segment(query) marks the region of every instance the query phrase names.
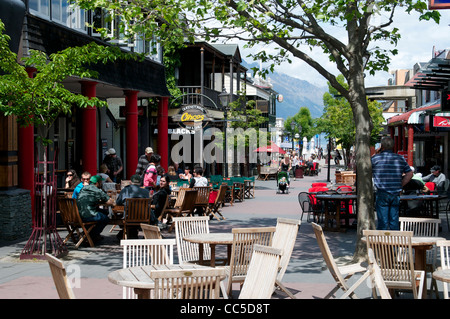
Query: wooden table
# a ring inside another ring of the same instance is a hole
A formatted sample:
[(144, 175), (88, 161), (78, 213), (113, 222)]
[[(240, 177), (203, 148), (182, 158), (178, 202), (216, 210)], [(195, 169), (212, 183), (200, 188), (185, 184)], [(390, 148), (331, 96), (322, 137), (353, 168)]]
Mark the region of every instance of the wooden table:
[(184, 264), (182, 265), (178, 264), (176, 265), (151, 265), (132, 267), (117, 270), (112, 272), (108, 275), (108, 279), (111, 283), (125, 287), (134, 288), (134, 291), (138, 297), (138, 299), (150, 299), (150, 290), (154, 288), (154, 281), (150, 277), (151, 271), (156, 270), (189, 270), (203, 268), (210, 268), (204, 266), (192, 264)]
[(203, 264), (203, 256), (204, 244), (209, 244), (211, 249), (211, 257), (210, 266), (215, 268), (215, 245), (227, 245), (227, 261), (229, 261), (231, 256), (231, 248), (233, 241), (233, 235), (230, 231), (230, 233), (209, 233), (195, 234), (184, 237), (183, 239), (189, 242), (195, 243), (199, 243), (199, 262)]
[[(428, 217), (433, 218), (439, 218), (439, 200), (441, 200), (447, 198), (447, 196), (445, 195), (418, 195), (414, 194), (412, 195), (400, 195), (400, 201), (404, 203), (402, 203), (404, 213), (402, 214), (406, 215), (406, 210), (404, 206), (406, 205), (407, 201), (411, 201), (416, 200), (425, 201), (426, 203)], [(436, 207), (435, 209), (433, 208)]]
[(437, 280), (444, 281), (442, 282), (450, 283), (450, 269), (438, 269), (433, 272), (432, 277)]
[[(354, 211), (355, 213), (350, 216), (349, 211), (350, 201), (357, 201), (357, 194), (341, 193), (343, 194), (315, 194), (316, 199), (324, 202), (325, 214), (325, 221), (324, 230), (339, 231), (341, 230), (340, 224), (341, 212), (341, 205), (343, 202), (346, 212), (342, 215), (345, 219), (347, 228), (349, 225), (349, 217), (356, 218), (356, 208)], [(335, 203), (336, 211), (334, 216), (331, 215), (329, 211), (329, 203), (330, 201)], [(336, 228), (329, 227), (328, 222), (331, 220), (336, 220)]]

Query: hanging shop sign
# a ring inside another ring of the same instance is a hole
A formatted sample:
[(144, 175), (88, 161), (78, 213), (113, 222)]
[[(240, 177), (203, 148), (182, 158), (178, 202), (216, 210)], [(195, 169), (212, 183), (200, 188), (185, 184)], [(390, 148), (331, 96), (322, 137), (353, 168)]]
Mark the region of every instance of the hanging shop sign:
[(433, 119), (433, 127), (446, 128), (450, 128), (450, 117), (438, 116), (434, 116)]
[(429, 4), (428, 6), (429, 10), (433, 10), (448, 9), (450, 8), (450, 0), (429, 0)]
[(213, 118), (209, 114), (207, 109), (200, 105), (186, 105), (181, 107), (179, 112), (171, 118), (173, 121), (179, 123), (180, 127), (185, 128), (189, 130), (194, 130), (199, 129), (206, 126)]

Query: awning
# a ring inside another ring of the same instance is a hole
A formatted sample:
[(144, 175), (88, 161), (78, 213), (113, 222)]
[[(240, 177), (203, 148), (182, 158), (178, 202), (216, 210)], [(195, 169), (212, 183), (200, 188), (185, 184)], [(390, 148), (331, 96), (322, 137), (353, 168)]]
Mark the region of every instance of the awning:
[(421, 115), (426, 113), (426, 111), (440, 110), (440, 103), (435, 102), (431, 105), (423, 106), (412, 110), (390, 118), (388, 120), (388, 126), (395, 126), (401, 124), (421, 124), (423, 123), (420, 118)]
[(405, 85), (421, 90), (441, 91), (448, 87), (450, 80), (450, 61), (446, 59), (438, 58), (433, 58), (427, 65), (424, 69), (414, 75), (412, 79), (408, 81)]
[(260, 147), (255, 150), (253, 151), (255, 152), (265, 153), (263, 152), (271, 153), (276, 153), (285, 154), (286, 152), (282, 149), (277, 146), (277, 145), (272, 142), (271, 143), (271, 144), (266, 146)]

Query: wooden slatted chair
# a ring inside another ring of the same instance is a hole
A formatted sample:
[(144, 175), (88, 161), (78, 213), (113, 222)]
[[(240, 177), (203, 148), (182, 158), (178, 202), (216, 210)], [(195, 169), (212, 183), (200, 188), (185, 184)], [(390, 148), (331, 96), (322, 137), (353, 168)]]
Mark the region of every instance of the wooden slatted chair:
[(209, 206), (209, 199), (211, 188), (210, 186), (196, 186), (191, 189), (199, 191), (198, 192), (194, 209), (202, 212), (202, 216), (206, 214), (207, 207)]
[[(436, 244), (437, 247), (439, 247), (441, 264), (440, 268), (444, 270), (450, 268), (450, 240), (441, 240), (443, 241), (438, 241)], [(448, 287), (448, 283), (444, 282), (443, 283), (443, 291), (444, 299), (450, 299), (449, 289)]]
[(258, 244), (265, 246), (271, 246), (273, 235), (276, 230), (276, 227), (255, 227), (253, 228), (236, 228), (232, 229), (233, 239), (230, 261), (230, 265), (225, 267), (228, 279), (226, 289), (226, 294), (231, 297), (232, 285), (235, 282), (243, 283), (247, 274), (247, 270), (253, 253), (253, 245)]
[(283, 253), (281, 257), (280, 269), (276, 279), (275, 286), (282, 290), (292, 299), (297, 299), (282, 283), (282, 279), (287, 269), (294, 247), (301, 221), (294, 219), (278, 218), (277, 221), (276, 230), (272, 242), (272, 247), (276, 248), (281, 249)]
[[(123, 268), (150, 265), (173, 265), (174, 253), (175, 239), (136, 239), (134, 240), (121, 240), (120, 244), (123, 248)], [(123, 287), (123, 299), (133, 299), (137, 298), (136, 294), (133, 292), (133, 288)]]
[(60, 299), (75, 299), (75, 296), (69, 282), (63, 262), (57, 258), (47, 253), (46, 252), (45, 256), (50, 268), (52, 276), (58, 295)]
[(227, 188), (227, 184), (222, 184), (219, 189), (218, 192), (217, 196), (214, 202), (215, 203), (210, 203), (207, 209), (206, 213), (207, 217), (208, 215), (212, 215), (214, 217), (218, 220), (222, 219), (225, 220), (225, 217), (222, 215), (221, 210), (222, 206), (224, 205)]
[(391, 296), (385, 282), (384, 281), (381, 270), (376, 261), (373, 250), (369, 248), (368, 253), (368, 264), (370, 275), (372, 282), (373, 297), (375, 298), (379, 295), (383, 299), (391, 299)]
[(144, 239), (162, 239), (162, 236), (159, 227), (157, 226), (141, 223), (140, 226), (142, 230), (144, 235)]
[[(197, 263), (199, 260), (199, 245), (196, 243), (191, 243), (183, 239), (185, 236), (202, 233), (209, 233), (209, 216), (193, 216), (191, 217), (174, 217), (173, 220), (175, 227), (175, 233), (177, 246), (178, 260), (178, 264), (191, 263)], [(211, 258), (211, 250), (209, 245), (205, 243), (203, 250), (203, 260), (209, 262)]]
[(363, 230), (363, 234), (366, 238), (367, 248), (373, 250), (377, 263), (381, 270), (386, 286), (390, 289), (407, 289), (412, 290), (414, 298), (416, 299), (422, 296), (423, 285), (425, 273), (424, 271), (414, 271), (414, 264), (411, 241), (413, 235), (413, 231), (396, 231), (374, 230)]
[(220, 295), (220, 283), (225, 277), (225, 269), (221, 268), (207, 268), (203, 269), (169, 270), (155, 270), (150, 272), (150, 277), (155, 283), (155, 294), (154, 299), (219, 299)]
[(152, 198), (125, 198), (124, 209), (123, 232), (123, 238), (127, 240), (128, 232), (127, 228), (130, 226), (140, 226), (141, 223), (147, 224), (151, 224), (151, 204)]
[(183, 198), (181, 203), (178, 203), (178, 198), (176, 205), (180, 205), (172, 208), (166, 208), (164, 211), (164, 218), (166, 218), (168, 222), (172, 222), (172, 223), (168, 230), (169, 232), (173, 231), (174, 226), (173, 219), (176, 217), (191, 216), (194, 208), (198, 192), (197, 190), (182, 188), (184, 189), (180, 189), (181, 194), (180, 192), (179, 196)]
[[(61, 218), (68, 232), (68, 234), (63, 242), (66, 243), (71, 237), (77, 249), (85, 239), (89, 242), (90, 247), (94, 247), (94, 243), (90, 235), (91, 230), (96, 226), (97, 222), (85, 222), (82, 220), (78, 210), (76, 199), (70, 198), (59, 198), (59, 205)], [(76, 238), (75, 233), (77, 236)]]
[(312, 223), (313, 229), (320, 249), (327, 267), (336, 283), (337, 285), (323, 298), (328, 299), (335, 295), (336, 291), (340, 289), (344, 291), (344, 293), (350, 290), (348, 297), (356, 300), (357, 297), (354, 291), (362, 282), (362, 280), (360, 280), (355, 283), (351, 287), (348, 285), (348, 281), (354, 274), (366, 272), (368, 276), (367, 268), (361, 265), (361, 263), (354, 263), (346, 265), (340, 266), (337, 265), (335, 260), (332, 255), (325, 237), (321, 226), (315, 223)]
[(278, 271), (282, 257), (282, 250), (277, 248), (259, 245), (255, 244), (253, 248), (253, 252), (246, 276), (238, 299), (271, 299), (275, 286)]
[[(441, 222), (440, 219), (430, 218), (399, 217), (400, 231), (413, 231), (413, 236), (430, 237), (439, 237), (439, 226)], [(427, 250), (426, 255), (426, 268), (429, 273), (433, 273), (436, 268), (437, 260), (437, 247), (433, 247), (432, 249)], [(433, 289), (437, 298), (439, 293), (436, 281), (432, 276), (430, 286), (430, 290)]]

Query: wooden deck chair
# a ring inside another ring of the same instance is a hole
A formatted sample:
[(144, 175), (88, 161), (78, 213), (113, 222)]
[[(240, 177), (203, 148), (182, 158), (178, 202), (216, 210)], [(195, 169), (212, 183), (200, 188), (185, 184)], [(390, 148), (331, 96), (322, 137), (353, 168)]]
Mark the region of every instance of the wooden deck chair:
[(372, 249), (374, 253), (377, 263), (381, 270), (386, 286), (390, 289), (407, 289), (412, 290), (415, 299), (422, 297), (423, 284), (425, 273), (424, 271), (414, 271), (414, 264), (411, 241), (413, 231), (396, 231), (374, 230), (363, 230), (363, 235), (366, 236), (367, 249)]
[[(174, 253), (175, 239), (135, 239), (133, 240), (121, 240), (120, 244), (123, 248), (123, 268), (150, 265), (173, 265)], [(123, 287), (123, 299), (134, 299), (138, 297), (133, 293), (133, 288)]]
[(157, 226), (141, 223), (140, 226), (142, 230), (144, 235), (144, 239), (162, 239), (162, 236), (159, 227)]
[(155, 290), (154, 299), (219, 299), (220, 295), (220, 283), (225, 277), (225, 268), (206, 268), (204, 269), (190, 269), (180, 270), (176, 269), (166, 270), (154, 270), (150, 272), (150, 277), (155, 283)]
[(151, 204), (152, 198), (125, 198), (124, 209), (123, 232), (123, 239), (127, 239), (128, 233), (128, 226), (140, 226), (141, 223), (150, 224), (151, 220)]
[(282, 284), (282, 280), (285, 273), (287, 269), (295, 244), (299, 228), (301, 221), (294, 219), (278, 218), (277, 221), (276, 230), (272, 242), (272, 247), (276, 248), (281, 249), (283, 253), (281, 257), (280, 269), (276, 279), (275, 286), (279, 288), (285, 292), (292, 300), (297, 298)]
[[(209, 233), (209, 216), (192, 216), (190, 217), (174, 217), (173, 220), (175, 227), (175, 233), (177, 246), (178, 260), (178, 264), (191, 263), (197, 263), (199, 260), (199, 244), (195, 243), (191, 243), (183, 239), (186, 236), (201, 233)], [(208, 262), (211, 258), (211, 250), (209, 245), (205, 243), (203, 250), (203, 260)]]
[[(440, 252), (441, 268), (442, 269), (449, 269), (450, 267), (450, 240), (437, 241), (436, 246), (439, 247)], [(443, 283), (443, 291), (444, 299), (450, 299), (449, 289), (448, 287), (448, 283), (444, 282)]]
[[(400, 227), (400, 231), (413, 231), (413, 236), (430, 237), (439, 237), (439, 231), (440, 219), (430, 218), (423, 218), (403, 217), (399, 217)], [(427, 250), (426, 255), (426, 263), (427, 271), (432, 274), (436, 268), (437, 258), (437, 248), (436, 246), (431, 249)], [(433, 277), (431, 277), (430, 290), (433, 289), (437, 298), (439, 293), (436, 281)]]
[(217, 219), (218, 220), (222, 219), (225, 220), (225, 217), (221, 214), (221, 209), (225, 201), (226, 192), (227, 190), (227, 186), (226, 184), (222, 184), (219, 188), (217, 196), (214, 202), (215, 203), (210, 203), (207, 209), (206, 215), (211, 215)]
[(256, 197), (255, 196), (255, 176), (251, 176), (253, 177), (245, 177), (244, 180), (244, 198), (248, 198), (247, 199)]
[(232, 182), (233, 186), (233, 201), (234, 203), (237, 199), (238, 200), (241, 202), (243, 202), (245, 198), (245, 185), (244, 178), (242, 177), (231, 177), (230, 180)]
[(171, 221), (172, 223), (168, 230), (170, 232), (172, 232), (174, 227), (173, 219), (176, 217), (191, 216), (194, 208), (198, 192), (197, 190), (187, 189), (181, 189), (183, 194), (178, 194), (183, 198), (181, 203), (178, 204), (178, 198), (176, 205), (180, 205), (172, 208), (166, 208), (164, 212), (166, 218), (168, 222)]
[[(84, 240), (88, 240), (90, 247), (94, 247), (94, 243), (90, 235), (91, 230), (96, 226), (97, 222), (85, 222), (82, 220), (78, 210), (76, 199), (70, 198), (59, 198), (59, 205), (61, 218), (65, 226), (68, 231), (68, 235), (66, 237), (63, 242), (66, 243), (69, 238), (72, 238), (76, 248), (80, 246)], [(74, 235), (76, 234), (78, 238)]]
[(69, 282), (63, 262), (57, 258), (47, 253), (46, 252), (45, 257), (48, 262), (54, 283), (58, 294), (60, 299), (75, 299), (75, 296)]
[(370, 275), (372, 282), (373, 297), (376, 298), (379, 296), (383, 299), (391, 299), (391, 296), (382, 275), (381, 270), (378, 265), (375, 258), (373, 250), (369, 248), (368, 255), (368, 264)]
[(275, 284), (280, 263), (282, 256), (282, 250), (277, 248), (259, 245), (255, 244), (253, 248), (253, 252), (245, 280), (242, 287), (239, 297), (239, 299), (270, 299), (274, 291)]
[(320, 249), (327, 267), (336, 283), (337, 285), (323, 298), (328, 299), (335, 295), (336, 291), (342, 289), (345, 294), (351, 287), (352, 289), (348, 295), (351, 298), (356, 299), (357, 297), (354, 291), (363, 280), (358, 280), (355, 284), (350, 287), (348, 284), (349, 277), (350, 279), (354, 274), (366, 272), (366, 279), (368, 275), (367, 268), (363, 266), (359, 263), (356, 263), (340, 266), (337, 265), (335, 260), (332, 255), (325, 237), (321, 226), (315, 223), (312, 223), (313, 229)]
[(209, 204), (209, 199), (211, 188), (210, 186), (196, 186), (191, 189), (198, 191), (194, 209), (202, 211), (202, 215), (206, 215), (206, 210)]
[(231, 296), (232, 290), (232, 284), (235, 282), (243, 283), (247, 274), (247, 270), (253, 253), (253, 246), (256, 244), (267, 246), (271, 246), (273, 235), (276, 230), (276, 227), (256, 227), (252, 228), (236, 228), (232, 229), (233, 239), (230, 261), (230, 265), (225, 267), (227, 271), (227, 281), (226, 292), (227, 296)]

